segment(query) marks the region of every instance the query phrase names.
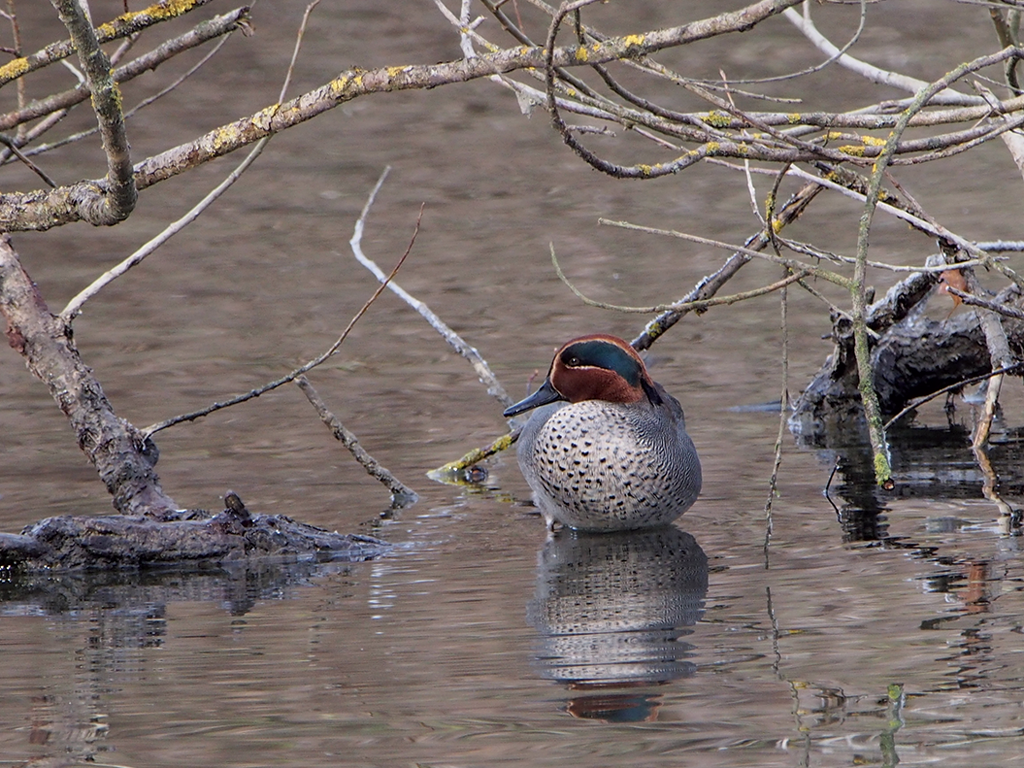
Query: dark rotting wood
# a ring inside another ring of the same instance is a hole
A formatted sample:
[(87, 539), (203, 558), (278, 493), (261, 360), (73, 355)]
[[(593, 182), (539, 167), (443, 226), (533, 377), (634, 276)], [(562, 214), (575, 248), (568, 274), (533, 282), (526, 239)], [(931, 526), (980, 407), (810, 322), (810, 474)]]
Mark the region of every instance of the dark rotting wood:
[(19, 534), (0, 534), (0, 566), (34, 569), (102, 569), (190, 563), (212, 565), (260, 559), (361, 561), (381, 556), (389, 550), (387, 542), (373, 537), (355, 534), (342, 534), (296, 521), (286, 516), (251, 514), (236, 493), (226, 494), (226, 510), (216, 514), (201, 510), (182, 510), (158, 520), (144, 515), (74, 516), (51, 517), (28, 526)]

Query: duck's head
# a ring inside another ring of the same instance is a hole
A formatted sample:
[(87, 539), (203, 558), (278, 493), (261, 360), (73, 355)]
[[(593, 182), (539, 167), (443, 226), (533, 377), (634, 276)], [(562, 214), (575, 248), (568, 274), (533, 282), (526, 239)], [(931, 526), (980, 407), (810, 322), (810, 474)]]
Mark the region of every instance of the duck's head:
[(572, 340), (559, 349), (555, 355), (544, 383), (536, 392), (505, 410), (503, 416), (510, 417), (540, 406), (557, 401), (576, 403), (589, 400), (598, 400), (623, 404), (636, 403), (645, 399), (658, 406), (662, 400), (639, 355), (626, 341), (610, 335), (594, 334)]

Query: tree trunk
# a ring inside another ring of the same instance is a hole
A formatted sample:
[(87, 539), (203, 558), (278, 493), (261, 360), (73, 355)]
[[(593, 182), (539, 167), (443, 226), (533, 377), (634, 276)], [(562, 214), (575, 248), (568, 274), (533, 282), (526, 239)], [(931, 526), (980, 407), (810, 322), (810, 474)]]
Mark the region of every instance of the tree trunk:
[(0, 310), (7, 322), (6, 334), (11, 347), (25, 358), (28, 369), (47, 386), (52, 397), (70, 421), (79, 445), (96, 468), (111, 495), (115, 509), (122, 514), (161, 517), (173, 513), (179, 506), (162, 491), (154, 466), (159, 454), (152, 440), (145, 439), (133, 425), (117, 416), (92, 371), (82, 360), (75, 345), (70, 327), (51, 312), (14, 251), (9, 236), (0, 237)]

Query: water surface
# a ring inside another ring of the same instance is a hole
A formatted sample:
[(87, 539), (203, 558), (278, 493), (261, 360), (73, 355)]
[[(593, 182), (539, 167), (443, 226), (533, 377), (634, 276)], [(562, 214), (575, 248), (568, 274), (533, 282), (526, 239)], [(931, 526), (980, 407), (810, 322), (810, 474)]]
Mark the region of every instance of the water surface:
[[(596, 765), (846, 766), (853, 764), (1016, 765), (1024, 726), (1020, 538), (983, 491), (983, 475), (964, 443), (971, 410), (961, 402), (951, 426), (938, 403), (894, 442), (898, 492), (881, 495), (868, 482), (863, 445), (805, 446), (787, 434), (767, 553), (765, 509), (779, 414), (747, 407), (778, 399), (782, 386), (778, 301), (773, 297), (688, 317), (652, 350), (651, 373), (682, 401), (704, 468), (704, 493), (674, 529), (641, 536), (547, 539), (512, 456), (494, 459), (487, 482), (475, 487), (438, 486), (424, 473), (503, 433), (504, 420), (469, 368), (404, 304), (385, 294), (312, 383), (367, 448), (422, 495), (418, 505), (392, 514), (386, 495), (330, 437), (300, 392), (290, 388), (159, 436), (163, 487), (183, 505), (215, 507), (230, 487), (256, 512), (282, 513), (332, 529), (378, 534), (396, 545), (393, 556), (363, 564), (266, 565), (250, 570), (10, 577), (0, 585), (0, 759), (148, 766), (553, 765), (577, 760)], [(674, 300), (721, 262), (722, 253), (596, 225), (599, 216), (682, 229), (735, 242), (755, 231), (742, 175), (708, 166), (653, 184), (613, 182), (582, 166), (538, 114), (527, 118), (497, 85), (481, 83), (359, 100), (275, 139), (245, 178), (193, 226), (91, 303), (75, 327), (78, 345), (120, 414), (142, 426), (273, 379), (328, 347), (375, 286), (346, 247), (355, 218), (383, 167), (394, 167), (367, 222), (363, 248), (387, 270), (406, 249), (421, 202), (427, 203), (419, 238), (398, 280), (480, 350), (515, 397), (562, 342), (585, 331), (635, 336), (643, 320), (582, 306), (551, 272), (549, 243), (581, 290), (612, 303), (647, 304)], [(11, 532), (45, 515), (109, 513), (109, 500), (46, 392), (7, 347), (0, 351), (0, 526)], [(232, 38), (218, 62), (129, 128), (139, 158), (274, 102), (304, 4), (290, 1), (257, 5), (254, 38)], [(428, 2), (396, 9), (370, 2), (323, 3), (314, 15), (292, 92), (320, 85), (345, 68), (457, 58), (458, 41)], [(128, 223), (107, 231), (81, 225), (13, 240), (53, 309), (196, 202), (240, 157), (146, 191)], [(969, 6), (908, 2), (871, 8), (885, 18), (866, 32), (859, 55), (931, 78), (995, 45), (985, 12)], [(916, 198), (947, 225), (976, 240), (1017, 237), (1019, 177), (995, 144), (952, 161), (937, 176), (916, 168), (905, 177)], [(717, 51), (705, 46), (673, 55), (672, 64), (708, 75), (758, 70), (769, 48), (782, 72), (805, 65), (812, 52), (780, 20)], [(829, 351), (827, 311), (812, 297), (790, 294), (790, 388), (806, 383)], [(826, 198), (793, 234), (848, 253), (856, 235), (856, 204)], [(902, 227), (881, 220), (871, 243), (880, 255), (919, 263), (934, 244)], [(1002, 429), (992, 452), (1006, 502), (1020, 507), (1019, 443)], [(46, 160), (61, 180), (103, 174), (93, 146)], [(877, 100), (883, 92), (841, 74), (822, 99)], [(52, 21), (41, 4), (21, 10), (38, 47), (60, 36)], [(170, 64), (124, 90), (129, 104), (174, 78), (184, 65)], [(900, 57), (924, 19), (939, 44), (908, 63)], [(736, 290), (778, 279), (774, 268), (752, 263)], [(852, 10), (837, 6), (821, 22), (845, 40)], [(1019, 384), (1010, 383), (1005, 426), (1020, 425)], [(5, 188), (32, 188), (34, 180), (5, 168)], [(608, 30), (635, 30), (629, 15), (607, 19)], [(680, 23), (645, 6), (645, 24)], [(86, 114), (69, 117), (67, 132), (90, 122)], [(838, 462), (830, 503), (821, 492)]]

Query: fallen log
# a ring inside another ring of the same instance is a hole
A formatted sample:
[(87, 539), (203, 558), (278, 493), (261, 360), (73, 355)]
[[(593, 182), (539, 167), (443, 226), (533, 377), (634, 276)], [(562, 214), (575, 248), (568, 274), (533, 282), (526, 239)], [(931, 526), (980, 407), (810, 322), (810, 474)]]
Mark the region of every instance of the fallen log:
[(236, 494), (230, 492), (225, 496), (226, 510), (216, 514), (201, 510), (184, 510), (157, 519), (141, 515), (112, 515), (99, 517), (67, 516), (47, 518), (27, 527), (19, 534), (0, 534), (0, 567), (16, 567), (26, 569), (108, 569), (176, 564), (214, 565), (260, 559), (362, 561), (380, 556), (389, 550), (388, 543), (373, 537), (355, 534), (342, 534), (295, 521), (286, 516), (251, 514)]
[[(982, 376), (992, 371), (993, 366), (982, 323), (981, 310), (961, 310), (942, 321), (925, 316), (925, 307), (938, 281), (938, 274), (931, 272), (913, 274), (895, 286), (868, 310), (868, 327), (875, 333), (871, 353), (875, 387), (883, 415), (892, 416), (915, 400), (973, 377)], [(790, 430), (805, 444), (826, 445), (849, 440), (848, 430), (866, 430), (858, 387), (859, 379), (854, 355), (852, 330), (846, 317), (833, 317), (834, 350), (795, 402), (789, 421)], [(1020, 359), (1024, 350), (1024, 320), (1002, 316), (1002, 323), (1012, 352)], [(1024, 297), (1017, 285), (1009, 285), (992, 300), (993, 304), (1020, 310), (1024, 304)]]

